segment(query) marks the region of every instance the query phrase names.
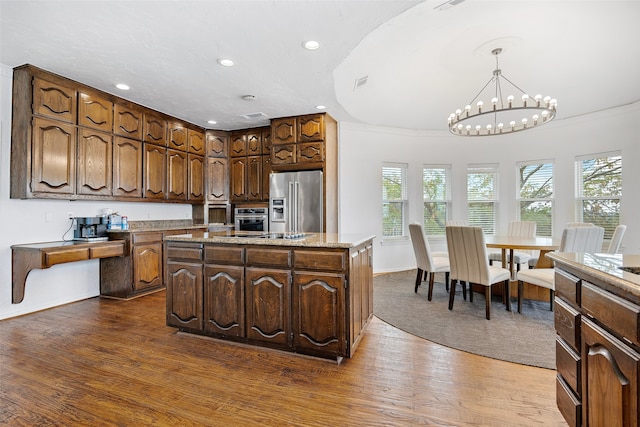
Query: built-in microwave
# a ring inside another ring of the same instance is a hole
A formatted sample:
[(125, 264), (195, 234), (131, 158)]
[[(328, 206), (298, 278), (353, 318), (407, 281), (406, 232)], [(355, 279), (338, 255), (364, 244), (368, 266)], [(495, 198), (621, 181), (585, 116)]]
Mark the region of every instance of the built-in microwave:
[(268, 218), (268, 208), (254, 207), (250, 208), (236, 208), (234, 212), (235, 226), (235, 231), (262, 231), (267, 232), (269, 223)]

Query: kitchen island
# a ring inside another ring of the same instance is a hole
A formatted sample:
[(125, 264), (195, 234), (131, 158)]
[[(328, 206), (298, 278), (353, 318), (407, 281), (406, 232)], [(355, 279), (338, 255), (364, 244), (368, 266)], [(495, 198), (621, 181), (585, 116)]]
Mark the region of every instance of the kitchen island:
[(555, 300), (556, 354), (557, 377), (556, 398), (558, 407), (570, 426), (638, 426), (640, 417), (640, 397), (639, 393), (640, 367), (640, 255), (618, 255), (551, 252), (546, 256), (555, 261), (556, 270), (555, 277), (556, 296)]
[(324, 233), (310, 233), (303, 236), (266, 233), (221, 231), (217, 232), (199, 232), (165, 237), (165, 270), (167, 289), (166, 323), (180, 331), (337, 360), (354, 355), (365, 328), (373, 313), (372, 235), (355, 235)]

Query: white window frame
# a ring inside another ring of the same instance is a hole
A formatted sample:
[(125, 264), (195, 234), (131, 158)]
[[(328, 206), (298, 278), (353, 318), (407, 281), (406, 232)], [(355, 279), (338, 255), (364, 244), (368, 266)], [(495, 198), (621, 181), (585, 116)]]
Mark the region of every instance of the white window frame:
[[(481, 226), (486, 234), (496, 234), (498, 222), (499, 183), (499, 164), (469, 164), (467, 167), (467, 218), (470, 226)], [(471, 191), (469, 183), (470, 176), (482, 174), (492, 175), (492, 194), (487, 197), (479, 197), (482, 196)], [(486, 203), (492, 205), (493, 221), (483, 221), (479, 218), (474, 218), (471, 216), (473, 211), (470, 206), (474, 203)]]
[[(445, 237), (445, 231), (446, 221), (450, 219), (452, 206), (451, 195), (451, 175), (452, 165), (448, 164), (425, 164), (422, 169), (421, 184), (423, 200), (423, 207), (422, 220), (425, 233), (429, 236), (434, 236)], [(427, 216), (427, 204), (436, 204), (443, 205), (445, 210), (441, 230), (436, 230), (436, 227), (430, 225)], [(426, 191), (427, 177), (427, 171), (439, 171), (435, 172), (444, 178), (443, 186), (438, 187), (435, 194), (431, 195)]]
[[(551, 209), (548, 230), (538, 222), (537, 229), (537, 235), (542, 236), (551, 237), (553, 233), (555, 201), (555, 164), (554, 160), (548, 159), (546, 160), (522, 161), (516, 163), (516, 211), (518, 220), (532, 220), (528, 218), (522, 218), (522, 204), (531, 202), (536, 203), (548, 203)], [(545, 165), (549, 165), (551, 169), (551, 175), (548, 177), (551, 181), (551, 195), (544, 197), (523, 197), (521, 190), (522, 188), (522, 181), (520, 173), (521, 168), (529, 166), (537, 166), (544, 167)]]
[[(392, 240), (407, 239), (408, 235), (409, 202), (408, 195), (408, 163), (400, 163), (384, 162), (382, 166), (382, 178), (381, 182), (382, 198), (382, 236), (383, 240)], [(398, 177), (401, 182), (401, 193), (399, 198), (386, 198), (385, 183), (385, 169), (397, 169)], [(387, 230), (389, 227), (385, 224), (386, 220), (385, 210), (389, 204), (399, 205), (401, 210), (401, 223), (391, 235)]]

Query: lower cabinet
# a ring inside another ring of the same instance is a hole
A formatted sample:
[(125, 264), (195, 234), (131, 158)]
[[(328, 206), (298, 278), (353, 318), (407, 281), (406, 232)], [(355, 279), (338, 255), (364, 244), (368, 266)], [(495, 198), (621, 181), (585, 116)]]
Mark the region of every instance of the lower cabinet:
[[(167, 324), (189, 332), (328, 358), (350, 357), (354, 353), (366, 324), (372, 316), (372, 289), (371, 242), (356, 248), (340, 249), (306, 248), (275, 246), (204, 244), (199, 264), (184, 249), (188, 247), (197, 248), (201, 244), (169, 241), (167, 245)], [(199, 293), (192, 288), (200, 285)], [(193, 276), (200, 273), (200, 281)]]

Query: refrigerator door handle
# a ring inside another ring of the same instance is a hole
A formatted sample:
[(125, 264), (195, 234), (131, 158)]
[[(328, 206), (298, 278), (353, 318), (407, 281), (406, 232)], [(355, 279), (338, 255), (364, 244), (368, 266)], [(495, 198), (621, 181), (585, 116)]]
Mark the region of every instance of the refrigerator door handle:
[(296, 202), (295, 195), (294, 182), (290, 181), (288, 184), (288, 196), (289, 202), (287, 212), (288, 216), (286, 224), (287, 224), (287, 232), (292, 232), (294, 226), (295, 216), (295, 206)]
[(300, 214), (299, 209), (299, 182), (295, 180), (294, 185), (294, 202), (295, 206), (294, 215), (294, 227), (292, 231), (295, 233), (299, 233), (299, 218)]

